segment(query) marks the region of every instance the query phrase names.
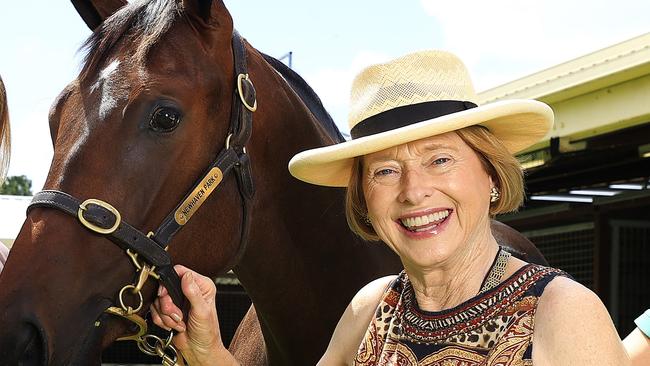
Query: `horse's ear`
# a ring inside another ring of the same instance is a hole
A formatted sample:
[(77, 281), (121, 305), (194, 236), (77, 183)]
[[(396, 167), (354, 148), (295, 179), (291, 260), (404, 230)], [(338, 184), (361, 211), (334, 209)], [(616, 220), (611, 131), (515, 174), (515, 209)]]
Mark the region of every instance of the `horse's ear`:
[(128, 3), (127, 0), (70, 0), (80, 16), (90, 29), (94, 31), (105, 19), (109, 17), (122, 7)]
[(207, 25), (232, 26), (232, 20), (222, 0), (182, 0), (184, 9), (188, 13), (193, 15)]

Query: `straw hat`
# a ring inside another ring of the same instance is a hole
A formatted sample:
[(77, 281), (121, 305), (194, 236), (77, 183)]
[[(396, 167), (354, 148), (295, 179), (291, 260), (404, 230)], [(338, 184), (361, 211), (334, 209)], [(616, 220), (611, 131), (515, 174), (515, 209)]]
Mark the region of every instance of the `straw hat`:
[(477, 106), (477, 98), (467, 70), (463, 63), (455, 55), (442, 51), (424, 51), (407, 55), (384, 64), (373, 65), (362, 71), (353, 82), (350, 100), (349, 124), (353, 140), (337, 144), (305, 151), (294, 156), (289, 163), (289, 170), (294, 177), (318, 185), (345, 187), (348, 183), (354, 158), (417, 140), (474, 125), (486, 126), (506, 147), (513, 154), (530, 146), (545, 136), (553, 125), (553, 112), (547, 104), (532, 100), (508, 100)]

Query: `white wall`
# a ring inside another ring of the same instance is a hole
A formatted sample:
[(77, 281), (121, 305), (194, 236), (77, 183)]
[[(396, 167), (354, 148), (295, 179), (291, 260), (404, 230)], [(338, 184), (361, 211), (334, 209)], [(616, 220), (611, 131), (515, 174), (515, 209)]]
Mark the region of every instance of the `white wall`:
[(18, 233), (26, 217), (26, 210), (32, 198), (29, 196), (20, 196), (0, 195), (0, 241), (7, 246), (10, 247)]

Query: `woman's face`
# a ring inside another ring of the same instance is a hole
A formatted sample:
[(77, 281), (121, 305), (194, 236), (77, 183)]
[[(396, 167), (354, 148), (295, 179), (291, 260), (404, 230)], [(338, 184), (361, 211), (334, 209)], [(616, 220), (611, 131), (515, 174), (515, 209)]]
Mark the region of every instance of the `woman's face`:
[(454, 132), (419, 140), (365, 156), (363, 160), (363, 191), (372, 224), (379, 237), (399, 255), (402, 260), (423, 267), (439, 264), (450, 258), (461, 249), (488, 239), (491, 233), (489, 216), (490, 190), (493, 185), (492, 180), (485, 170), (477, 154)]

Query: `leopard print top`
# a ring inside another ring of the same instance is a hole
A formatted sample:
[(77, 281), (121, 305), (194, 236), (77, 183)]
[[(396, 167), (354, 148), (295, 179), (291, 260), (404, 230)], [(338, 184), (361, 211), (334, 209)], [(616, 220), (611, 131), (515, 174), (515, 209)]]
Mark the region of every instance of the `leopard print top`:
[(530, 264), (525, 266), (496, 286), (453, 308), (438, 312), (430, 312), (419, 309), (408, 277), (404, 271), (389, 285), (368, 328), (354, 361), (354, 365), (409, 366), (413, 365), (458, 366), (485, 366), (532, 365), (532, 340), (535, 310), (546, 285), (557, 276), (569, 276), (564, 271)]

